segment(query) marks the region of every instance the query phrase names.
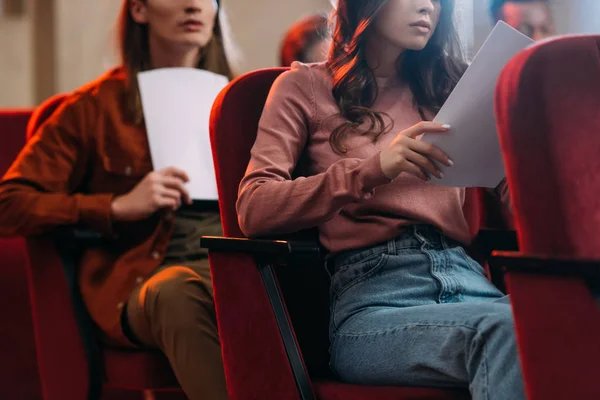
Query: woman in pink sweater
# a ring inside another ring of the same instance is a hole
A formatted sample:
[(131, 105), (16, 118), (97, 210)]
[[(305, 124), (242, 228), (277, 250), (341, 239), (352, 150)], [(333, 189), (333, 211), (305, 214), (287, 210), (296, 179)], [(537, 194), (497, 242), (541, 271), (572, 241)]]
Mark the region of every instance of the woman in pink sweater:
[(442, 176), (438, 165), (452, 166), (452, 161), (440, 149), (419, 140), (421, 133), (448, 131), (448, 126), (429, 122), (443, 104), (465, 70), (453, 25), (454, 0), (339, 0), (332, 48), (326, 64), (295, 64), (275, 82), (265, 107), (246, 176), (241, 183), (237, 207), (241, 229), (250, 237), (288, 233), (318, 226), (322, 243), (332, 254), (327, 264), (333, 273), (331, 287), (331, 367), (343, 381), (373, 385), (407, 385), (449, 387), (468, 386), (474, 399), (511, 400), (525, 398), (515, 341), (513, 321), (508, 299), (488, 281), (482, 267), (465, 253), (463, 248), (471, 239), (464, 210), (465, 189), (437, 186), (434, 179)]

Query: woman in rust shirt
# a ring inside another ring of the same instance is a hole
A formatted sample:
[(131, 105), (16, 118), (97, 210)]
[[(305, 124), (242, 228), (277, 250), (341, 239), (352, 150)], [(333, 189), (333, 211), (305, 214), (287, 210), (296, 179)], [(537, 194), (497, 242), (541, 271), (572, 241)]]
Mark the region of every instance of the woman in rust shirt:
[(46, 233), (61, 225), (80, 225), (100, 232), (110, 240), (110, 246), (86, 249), (80, 264), (80, 285), (82, 296), (105, 341), (114, 345), (156, 347), (166, 354), (184, 390), (190, 399), (226, 399), (227, 395), (216, 323), (207, 257), (199, 246), (199, 236), (221, 233), (218, 214), (183, 211), (180, 205), (191, 202), (184, 184), (188, 179), (185, 172), (172, 168), (153, 172), (136, 77), (139, 71), (163, 67), (197, 67), (228, 76), (232, 75), (224, 49), (222, 28), (218, 18), (218, 3), (214, 0), (196, 0), (183, 3), (170, 0), (124, 0), (120, 20), (120, 41), (123, 65), (107, 73), (69, 95), (57, 111), (38, 129), (0, 183), (0, 236), (28, 236)]

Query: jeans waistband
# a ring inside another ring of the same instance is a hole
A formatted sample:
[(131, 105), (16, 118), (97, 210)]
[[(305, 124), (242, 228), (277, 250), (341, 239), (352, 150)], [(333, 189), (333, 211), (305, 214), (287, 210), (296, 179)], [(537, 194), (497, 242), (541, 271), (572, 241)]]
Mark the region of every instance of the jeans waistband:
[(447, 249), (460, 246), (459, 242), (447, 237), (436, 228), (430, 225), (413, 225), (406, 228), (406, 230), (397, 237), (386, 242), (378, 244), (365, 248), (341, 252), (328, 261), (328, 265), (334, 272), (342, 266), (352, 264), (373, 256), (383, 253), (393, 255), (402, 250), (417, 249), (436, 250), (441, 251)]

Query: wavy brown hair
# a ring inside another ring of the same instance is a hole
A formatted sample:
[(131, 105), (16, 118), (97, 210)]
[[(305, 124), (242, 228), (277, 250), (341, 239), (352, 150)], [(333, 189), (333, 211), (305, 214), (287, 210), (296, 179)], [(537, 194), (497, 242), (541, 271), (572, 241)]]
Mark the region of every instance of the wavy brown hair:
[[(130, 12), (131, 0), (123, 0), (118, 22), (118, 37), (121, 60), (127, 76), (128, 83), (127, 102), (128, 112), (133, 121), (137, 124), (143, 123), (143, 113), (137, 78), (137, 73), (151, 69), (148, 33), (147, 25), (135, 22)], [(223, 11), (219, 10), (215, 23), (212, 37), (208, 44), (201, 51), (201, 56), (198, 63), (197, 68), (205, 70), (226, 76), (231, 80), (233, 76), (225, 49), (224, 25), (221, 16)]]
[[(386, 115), (375, 111), (371, 108), (378, 96), (378, 89), (373, 72), (367, 63), (366, 54), (367, 39), (378, 12), (388, 0), (339, 0), (337, 9), (334, 16), (335, 20), (333, 43), (327, 64), (328, 69), (333, 78), (332, 92), (341, 114), (347, 120), (336, 128), (330, 136), (331, 148), (340, 155), (347, 151), (342, 142), (349, 132), (358, 130), (361, 135), (371, 135), (374, 141), (393, 128), (393, 124), (384, 122)], [(457, 33), (453, 23), (454, 0), (441, 0), (441, 15), (435, 31), (425, 48), (419, 51), (406, 50), (398, 60), (398, 74), (409, 86), (414, 97), (414, 105), (425, 121), (427, 113), (436, 114), (446, 100), (466, 69)], [(366, 129), (359, 129), (366, 123)]]

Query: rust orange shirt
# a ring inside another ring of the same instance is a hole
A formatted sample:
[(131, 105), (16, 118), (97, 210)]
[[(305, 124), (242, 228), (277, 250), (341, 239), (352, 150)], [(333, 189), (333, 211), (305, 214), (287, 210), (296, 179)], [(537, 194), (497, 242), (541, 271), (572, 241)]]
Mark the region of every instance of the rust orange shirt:
[(124, 303), (134, 288), (146, 279), (161, 263), (173, 230), (173, 215), (168, 213), (158, 213), (147, 219), (132, 223), (118, 223), (111, 220), (111, 203), (114, 196), (127, 193), (153, 168), (145, 129), (128, 121), (125, 112), (126, 77), (122, 69), (117, 68), (70, 94), (57, 110), (34, 134), (0, 182), (0, 236), (28, 236), (46, 233), (59, 226), (78, 225), (98, 231), (113, 239), (105, 247), (85, 249), (80, 266), (80, 286), (83, 298), (91, 315), (108, 340), (117, 344), (128, 344), (121, 330), (120, 315)]

